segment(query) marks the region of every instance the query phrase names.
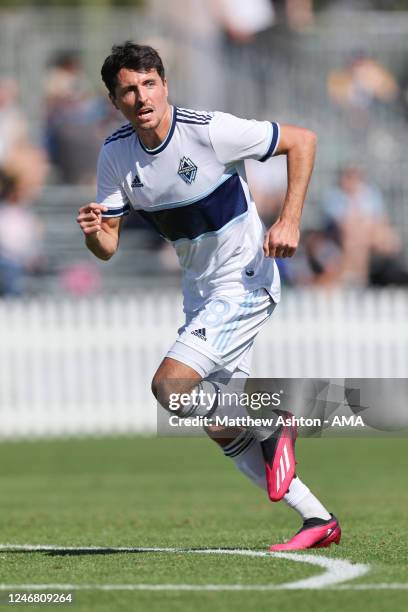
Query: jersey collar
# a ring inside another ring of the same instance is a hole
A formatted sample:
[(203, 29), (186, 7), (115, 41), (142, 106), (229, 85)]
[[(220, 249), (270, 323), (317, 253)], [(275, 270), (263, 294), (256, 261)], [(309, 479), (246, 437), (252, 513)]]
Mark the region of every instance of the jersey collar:
[(162, 143), (158, 147), (151, 149), (147, 148), (142, 142), (140, 138), (138, 138), (140, 146), (146, 153), (151, 155), (155, 155), (163, 151), (167, 146), (170, 142), (174, 132), (176, 124), (176, 118), (177, 108), (174, 106), (172, 106), (172, 117), (170, 127), (166, 136)]

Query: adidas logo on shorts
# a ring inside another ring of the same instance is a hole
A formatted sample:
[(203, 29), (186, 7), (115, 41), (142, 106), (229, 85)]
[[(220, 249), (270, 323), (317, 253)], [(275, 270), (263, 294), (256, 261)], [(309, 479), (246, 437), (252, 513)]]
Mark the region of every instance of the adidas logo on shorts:
[(139, 187), (143, 187), (144, 185), (137, 174), (136, 174), (132, 181), (131, 186), (132, 188)]
[(190, 333), (205, 341), (207, 341), (206, 334), (206, 330), (205, 328), (202, 328), (194, 330)]

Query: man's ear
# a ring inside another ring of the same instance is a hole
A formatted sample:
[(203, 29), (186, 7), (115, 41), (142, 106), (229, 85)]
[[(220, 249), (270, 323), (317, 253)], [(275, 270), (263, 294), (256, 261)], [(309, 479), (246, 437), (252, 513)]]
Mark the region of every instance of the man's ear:
[(110, 93), (109, 94), (109, 98), (114, 107), (118, 110), (119, 110), (119, 109), (116, 103), (114, 96)]

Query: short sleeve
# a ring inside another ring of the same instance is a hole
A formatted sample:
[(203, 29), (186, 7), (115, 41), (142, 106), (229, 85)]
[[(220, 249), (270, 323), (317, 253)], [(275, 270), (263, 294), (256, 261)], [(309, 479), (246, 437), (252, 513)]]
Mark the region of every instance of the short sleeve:
[(275, 153), (279, 143), (280, 128), (278, 123), (274, 122), (250, 120), (239, 118), (227, 113), (216, 112), (209, 126), (209, 132), (210, 140), (216, 155), (221, 163), (227, 164), (247, 159), (252, 159), (260, 161), (265, 161)]
[(105, 206), (109, 209), (102, 214), (103, 217), (118, 217), (130, 213), (130, 204), (123, 191), (114, 169), (112, 162), (107, 152), (106, 147), (103, 147), (99, 155), (97, 167), (97, 193), (96, 202)]

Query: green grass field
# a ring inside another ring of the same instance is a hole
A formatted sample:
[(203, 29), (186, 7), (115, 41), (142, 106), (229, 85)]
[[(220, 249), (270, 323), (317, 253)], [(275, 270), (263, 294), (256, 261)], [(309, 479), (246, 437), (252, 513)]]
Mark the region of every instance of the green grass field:
[[(299, 526), (298, 517), (282, 503), (272, 505), (263, 493), (241, 476), (213, 443), (204, 439), (136, 438), (2, 443), (0, 469), (1, 505), (0, 544), (120, 547), (234, 548), (265, 550), (269, 544), (289, 538)], [(407, 536), (406, 438), (392, 439), (301, 439), (298, 444), (299, 474), (341, 520), (344, 537), (340, 546), (314, 551), (310, 554), (370, 565), (370, 573), (347, 584), (408, 583)], [(258, 585), (287, 583), (323, 573), (322, 568), (281, 558), (187, 553), (123, 552), (0, 552), (1, 584), (176, 584), (212, 585), (233, 584)], [(325, 611), (362, 610), (395, 612), (408, 609), (408, 590), (352, 590), (200, 591), (176, 591), (79, 590), (74, 592), (74, 610), (193, 610), (298, 611), (319, 609)], [(37, 609), (41, 606), (18, 604), (19, 609)], [(7, 591), (2, 591), (0, 601), (6, 603)]]

